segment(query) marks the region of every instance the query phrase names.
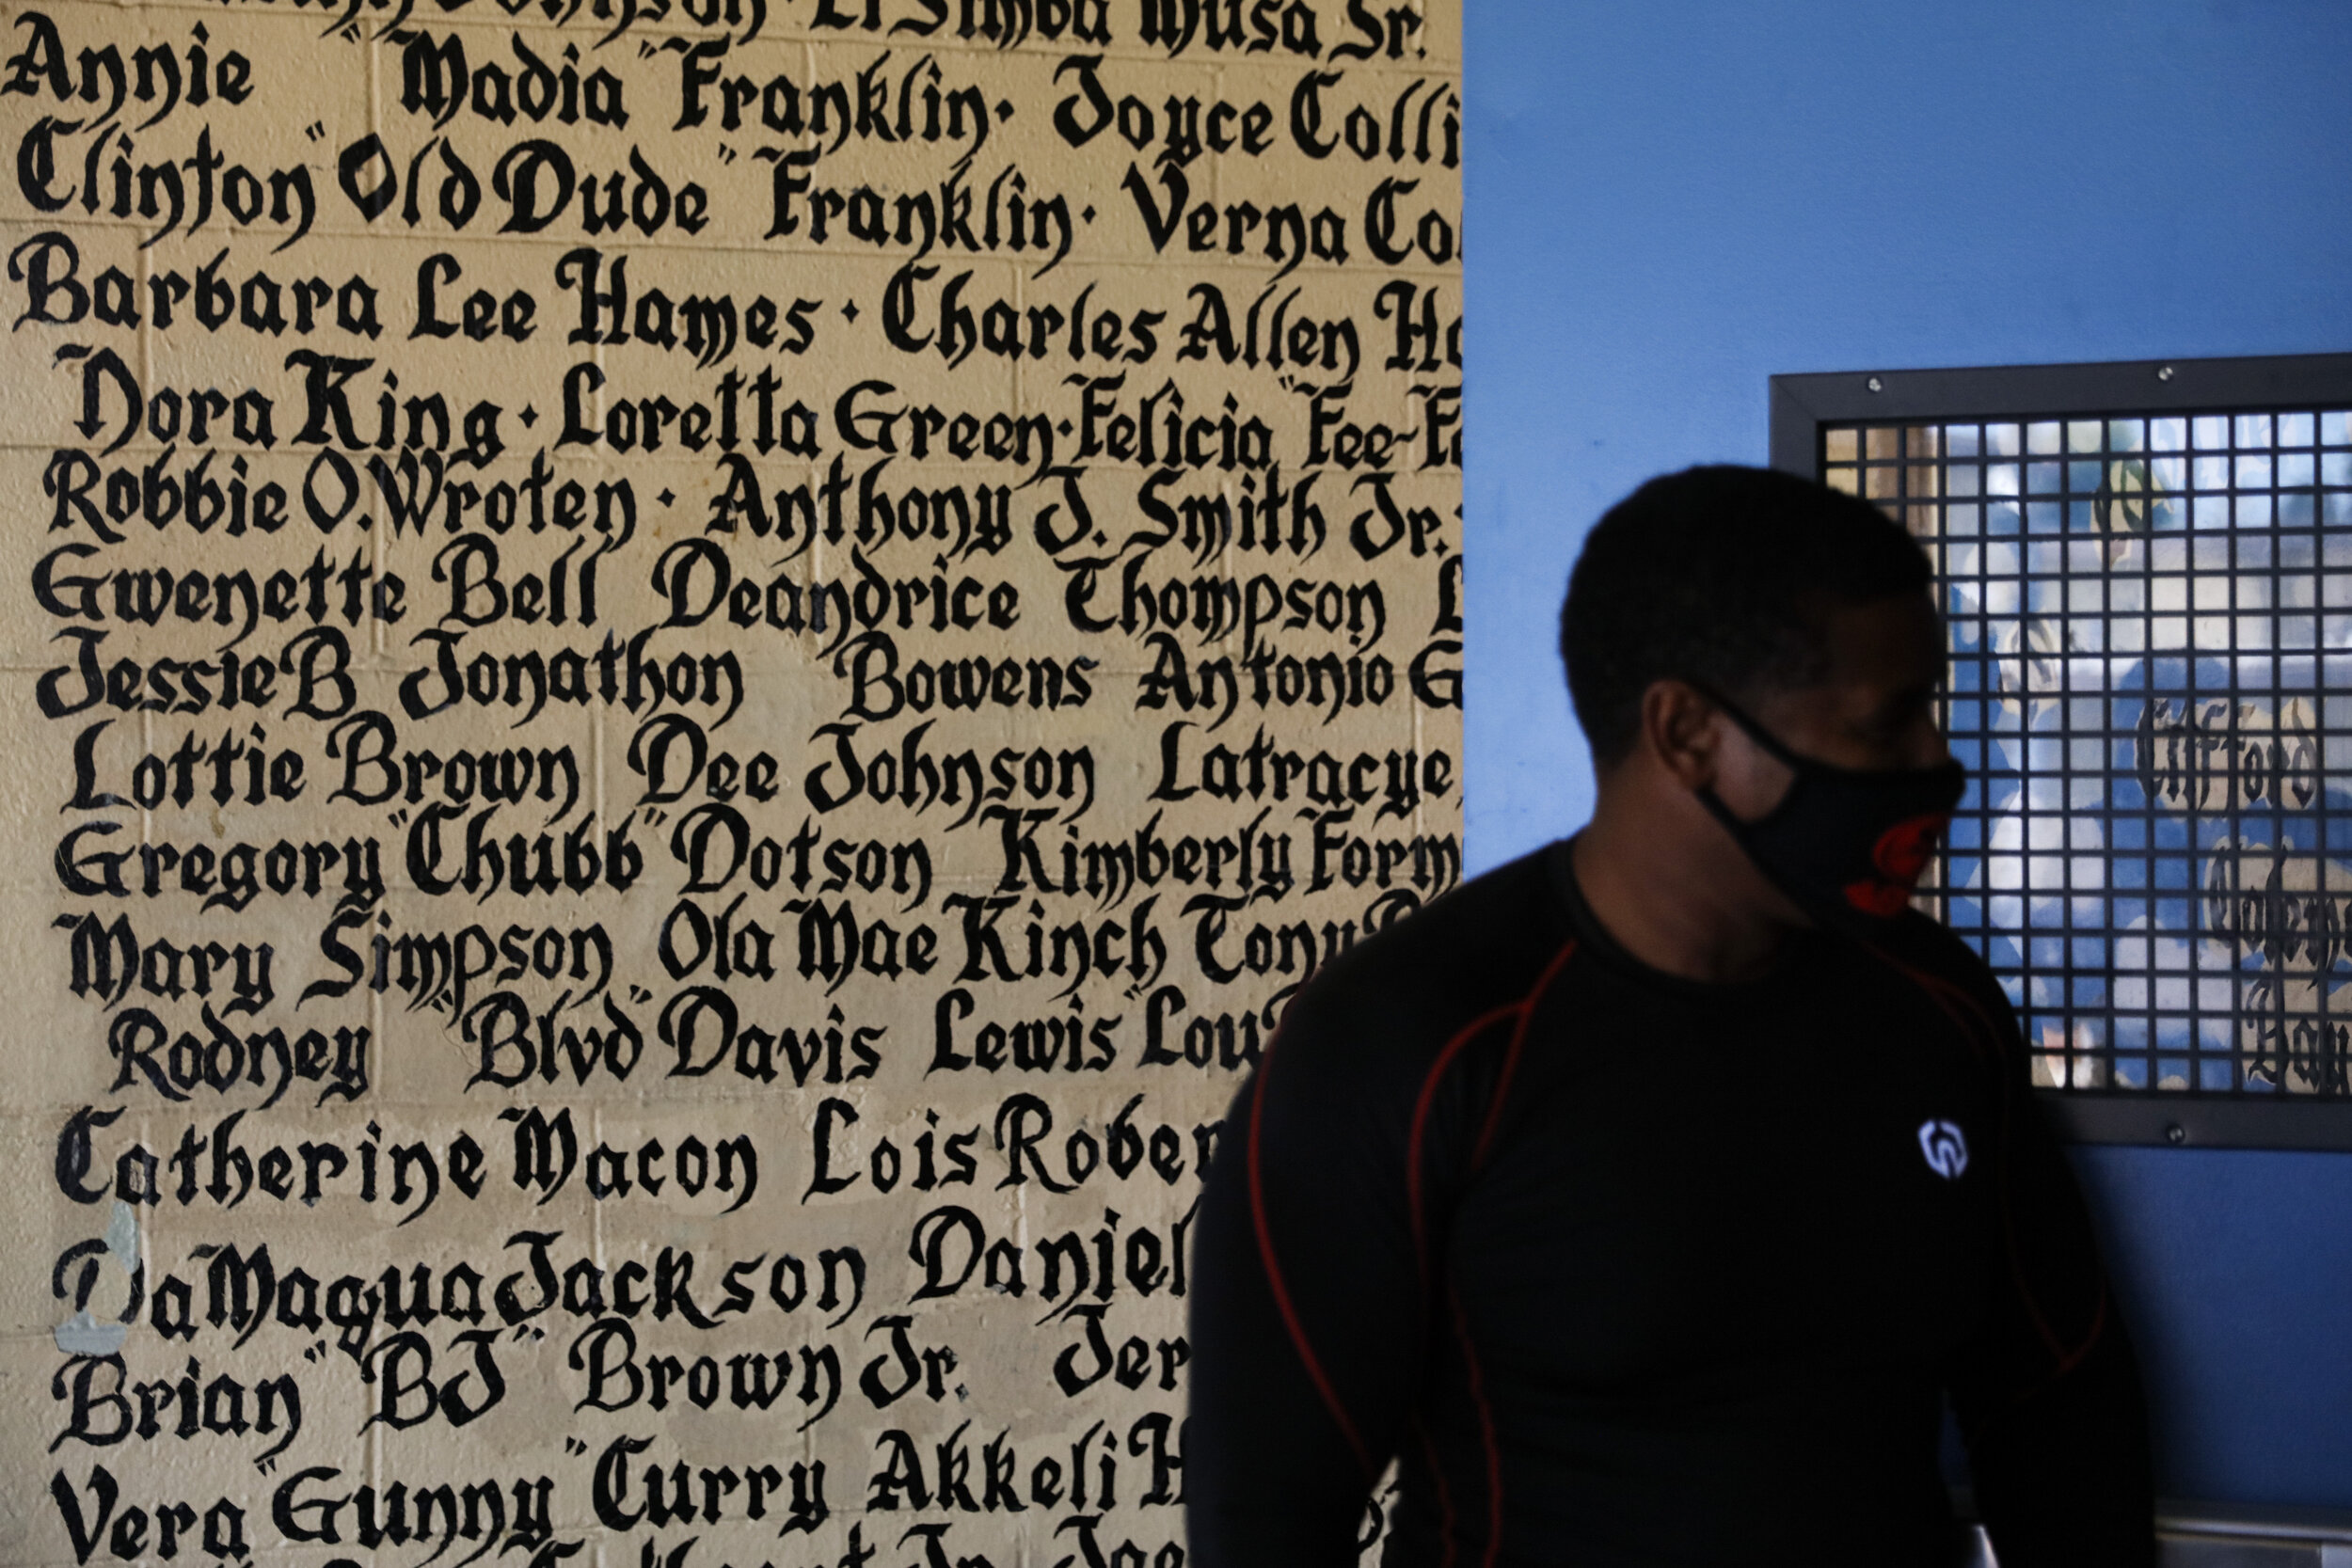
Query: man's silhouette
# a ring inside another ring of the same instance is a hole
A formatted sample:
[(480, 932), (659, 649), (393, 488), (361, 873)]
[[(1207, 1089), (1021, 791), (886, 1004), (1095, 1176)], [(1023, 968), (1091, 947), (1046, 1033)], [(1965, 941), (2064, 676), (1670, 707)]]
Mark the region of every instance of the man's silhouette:
[(1192, 1304), (1193, 1392), (1186, 1452), (1191, 1560), (1200, 1568), (1352, 1563), (1369, 1490), (1393, 1459), (1402, 1472), (1388, 1564), (1949, 1564), (1958, 1539), (1938, 1453), (1947, 1400), (1966, 1437), (1977, 1500), (2004, 1568), (2143, 1566), (2154, 1560), (2145, 1421), (2135, 1365), (2068, 1165), (2039, 1117), (2010, 1000), (1975, 953), (1907, 902), (1965, 784), (1935, 717), (1944, 656), (1926, 558), (1900, 529), (1867, 503), (1779, 473), (1715, 467), (1653, 480), (1601, 520), (1585, 545), (1563, 610), (1562, 653), (1600, 783), (1594, 819), (1577, 835), (1484, 876), (1326, 966), (1298, 998), (1232, 1113), (1203, 1201)]

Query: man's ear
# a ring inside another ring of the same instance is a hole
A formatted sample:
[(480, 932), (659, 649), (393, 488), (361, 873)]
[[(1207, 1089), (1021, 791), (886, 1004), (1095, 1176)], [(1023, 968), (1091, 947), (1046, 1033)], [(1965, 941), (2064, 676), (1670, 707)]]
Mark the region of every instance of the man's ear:
[(1644, 692), (1641, 707), (1641, 741), (1668, 773), (1686, 788), (1693, 791), (1711, 787), (1715, 782), (1723, 728), (1717, 705), (1693, 687), (1679, 680), (1664, 679), (1653, 682)]

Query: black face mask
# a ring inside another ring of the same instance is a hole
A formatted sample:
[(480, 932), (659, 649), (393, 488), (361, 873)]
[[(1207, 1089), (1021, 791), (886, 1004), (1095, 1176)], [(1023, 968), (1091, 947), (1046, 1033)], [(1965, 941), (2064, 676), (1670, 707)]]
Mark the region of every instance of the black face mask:
[(1867, 937), (1902, 913), (1965, 788), (1965, 772), (1957, 759), (1924, 768), (1858, 771), (1794, 753), (1736, 706), (1709, 693), (1710, 698), (1756, 744), (1795, 774), (1783, 800), (1755, 823), (1738, 819), (1710, 787), (1698, 792), (1701, 800), (1769, 880), (1804, 912), (1822, 925)]

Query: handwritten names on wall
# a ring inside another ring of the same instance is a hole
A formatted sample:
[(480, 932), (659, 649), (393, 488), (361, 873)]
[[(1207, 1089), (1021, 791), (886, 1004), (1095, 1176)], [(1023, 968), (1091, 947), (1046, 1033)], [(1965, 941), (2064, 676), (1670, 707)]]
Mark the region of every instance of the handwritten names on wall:
[(6, 494), (8, 1016), (6, 1538), (21, 1562), (625, 1562), (654, 1568), (1182, 1563), (1187, 1228), (1232, 1093), (1315, 964), (1460, 879), (1459, 16), (1415, 0), (390, 0), (119, 6), (58, 0), (5, 10)]

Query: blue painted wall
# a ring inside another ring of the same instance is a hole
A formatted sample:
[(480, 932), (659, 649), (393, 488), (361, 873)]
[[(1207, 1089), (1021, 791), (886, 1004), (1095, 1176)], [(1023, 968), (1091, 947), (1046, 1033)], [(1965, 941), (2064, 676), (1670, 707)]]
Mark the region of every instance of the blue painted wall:
[[(1590, 809), (1591, 780), (1551, 652), (1557, 601), (1583, 531), (1607, 505), (1652, 473), (1704, 460), (1765, 461), (1769, 375), (1813, 371), (2352, 350), (2352, 8), (2333, 0), (1972, 0), (1968, 5), (1888, 5), (1880, 0), (1468, 1), (1469, 862), (1488, 867), (1573, 828)], [(2097, 1149), (2082, 1161), (2155, 1387), (2161, 1486), (2176, 1497), (2352, 1507), (2352, 1157)]]

